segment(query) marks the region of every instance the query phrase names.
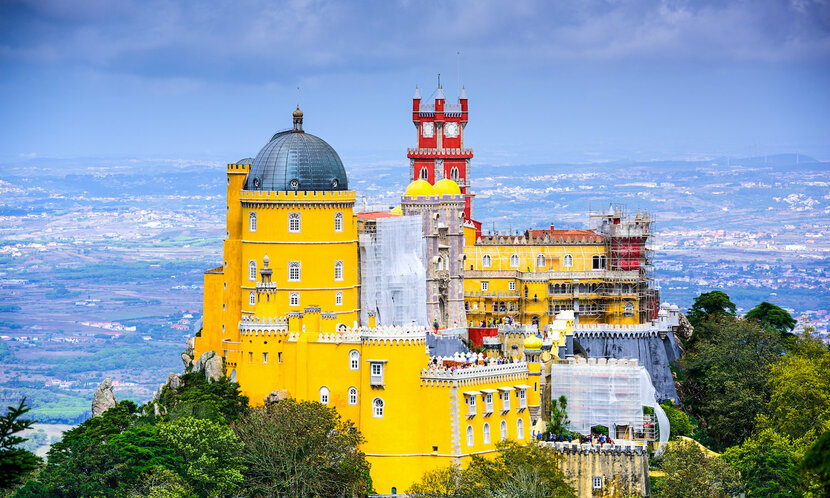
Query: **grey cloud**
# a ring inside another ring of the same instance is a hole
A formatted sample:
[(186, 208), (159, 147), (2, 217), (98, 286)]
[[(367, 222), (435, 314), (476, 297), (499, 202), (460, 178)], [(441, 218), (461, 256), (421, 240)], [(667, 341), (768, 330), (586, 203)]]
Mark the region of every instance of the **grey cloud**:
[(307, 75), (354, 71), (383, 71), (419, 63), (463, 49), (466, 61), (523, 66), (549, 62), (579, 60), (695, 60), (823, 63), (830, 59), (830, 6), (827, 1), (803, 0), (779, 1), (621, 1), (549, 2), (545, 1), (409, 2), (374, 1), (350, 3), (320, 0), (274, 2), (258, 0), (232, 1), (90, 0), (70, 3), (61, 0), (4, 1), (0, 9), (0, 64), (67, 65), (145, 76), (260, 81), (279, 80), (299, 73)]

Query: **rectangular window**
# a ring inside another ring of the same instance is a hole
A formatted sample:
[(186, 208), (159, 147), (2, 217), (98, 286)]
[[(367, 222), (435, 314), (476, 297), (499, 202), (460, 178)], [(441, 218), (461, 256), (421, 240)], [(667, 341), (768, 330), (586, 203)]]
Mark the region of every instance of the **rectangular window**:
[(301, 263), (298, 261), (288, 261), (288, 281), (293, 282), (299, 282), (301, 279)]
[(517, 393), (519, 400), (519, 408), (523, 409), (527, 407), (526, 390), (524, 389), (518, 389)]
[(600, 476), (596, 477), (593, 477), (592, 481), (593, 487), (593, 489), (602, 489), (603, 485), (603, 478)]
[(468, 405), (468, 415), (476, 415), (477, 411), (476, 400), (476, 395), (472, 395), (467, 397)]
[(336, 213), (335, 214), (335, 227), (334, 225), (335, 232), (342, 232), (343, 230), (343, 216), (342, 212), (338, 212)]
[(336, 291), (336, 303), (334, 303), (338, 306), (342, 306), (343, 302), (343, 293), (342, 291), (338, 291), (337, 293)]
[(493, 411), (493, 398), (492, 393), (487, 393), (484, 395), (485, 407), (485, 413), (492, 413)]
[(336, 261), (335, 263), (334, 276), (334, 280), (337, 281), (343, 281), (343, 261)]
[(489, 289), (489, 282), (487, 281), (481, 281), (481, 290), (484, 291), (488, 291)]
[(256, 305), (256, 294), (254, 291), (250, 291), (252, 292), (249, 292), (249, 305), (254, 306)]
[(293, 212), (288, 214), (288, 231), (294, 233), (299, 233), (301, 230), (301, 222), (300, 213)]
[(252, 260), (249, 260), (249, 280), (252, 281), (256, 281), (257, 277), (257, 274), (256, 261)]
[(509, 290), (511, 291), (515, 291), (516, 289), (516, 282), (514, 281), (510, 281), (508, 284)]
[(267, 364), (268, 362), (268, 354), (267, 352), (263, 352), (263, 364)]
[(510, 393), (506, 391), (501, 394), (502, 398), (503, 407), (502, 408), (503, 411), (509, 411), (510, 409)]
[(382, 362), (370, 362), (370, 386), (384, 386), (384, 367)]
[(289, 294), (289, 305), (293, 307), (299, 306), (300, 304), (300, 300), (299, 293), (297, 292), (292, 292), (290, 293)]

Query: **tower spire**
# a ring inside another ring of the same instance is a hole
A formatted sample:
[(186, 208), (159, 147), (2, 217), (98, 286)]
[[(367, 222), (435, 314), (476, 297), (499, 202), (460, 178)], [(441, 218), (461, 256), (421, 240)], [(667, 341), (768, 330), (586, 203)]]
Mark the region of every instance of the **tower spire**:
[(303, 125), (303, 113), (300, 109), (299, 104), (299, 99), (300, 89), (298, 85), (297, 90), (297, 105), (296, 110), (292, 113), (293, 119), (293, 128), (294, 132), (303, 132), (302, 123)]

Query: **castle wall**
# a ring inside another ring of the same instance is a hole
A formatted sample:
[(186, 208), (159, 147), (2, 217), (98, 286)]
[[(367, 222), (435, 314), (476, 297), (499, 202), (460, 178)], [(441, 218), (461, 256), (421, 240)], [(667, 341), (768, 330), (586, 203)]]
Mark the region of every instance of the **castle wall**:
[[(561, 469), (570, 479), (580, 498), (587, 497), (620, 498), (630, 496), (650, 496), (650, 486), (648, 468), (648, 454), (640, 448), (630, 449), (612, 448), (600, 449), (595, 446), (560, 443), (542, 443), (546, 445), (555, 446), (558, 455), (562, 457), (559, 464)], [(603, 478), (600, 489), (594, 488), (594, 478)]]

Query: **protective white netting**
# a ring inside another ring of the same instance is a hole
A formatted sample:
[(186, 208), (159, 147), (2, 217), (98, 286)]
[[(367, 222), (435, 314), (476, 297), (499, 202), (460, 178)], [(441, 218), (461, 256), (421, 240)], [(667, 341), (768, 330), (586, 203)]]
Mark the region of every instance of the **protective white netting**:
[(584, 434), (589, 434), (593, 426), (601, 425), (613, 430), (614, 426), (626, 426), (632, 429), (634, 433), (649, 433), (649, 428), (644, 426), (643, 406), (653, 407), (659, 426), (659, 438), (658, 453), (668, 440), (670, 431), (668, 419), (656, 400), (655, 390), (647, 370), (637, 364), (636, 360), (610, 360), (589, 358), (587, 362), (583, 359), (573, 360), (567, 363), (554, 363), (551, 367), (551, 399), (557, 399), (563, 395), (567, 398), (567, 413), (570, 423), (567, 429)]
[(375, 312), (377, 325), (426, 325), (426, 288), (425, 245), (423, 235), (422, 220), (421, 216), (396, 216), (377, 220), (375, 232), (360, 233), (361, 261), (361, 322), (368, 325), (368, 312)]

